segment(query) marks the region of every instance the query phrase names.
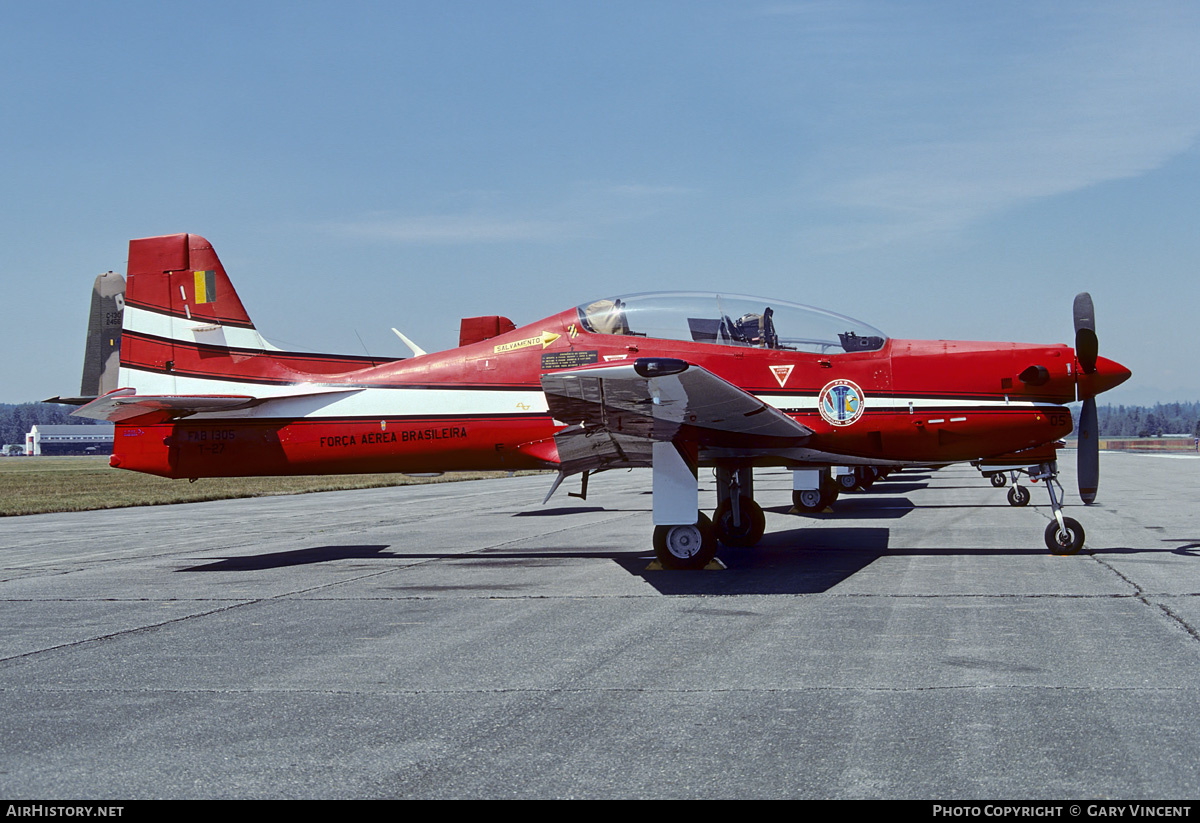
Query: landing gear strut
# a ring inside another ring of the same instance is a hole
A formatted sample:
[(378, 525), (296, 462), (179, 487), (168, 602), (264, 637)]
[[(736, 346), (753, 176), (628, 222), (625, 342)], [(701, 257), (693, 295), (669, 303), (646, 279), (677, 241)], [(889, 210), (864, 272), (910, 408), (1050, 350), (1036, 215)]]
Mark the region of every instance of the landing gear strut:
[(753, 500), (753, 486), (752, 469), (747, 467), (733, 470), (716, 468), (718, 504), (713, 519), (717, 540), (724, 545), (732, 547), (748, 547), (757, 544), (765, 530), (765, 516), (761, 507)]
[(1077, 553), (1084, 543), (1085, 535), (1083, 528), (1075, 519), (1063, 516), (1062, 511), (1062, 488), (1058, 481), (1057, 462), (1041, 463), (1036, 469), (1030, 466), (1030, 477), (1034, 480), (1043, 480), (1049, 495), (1054, 518), (1047, 527), (1045, 534), (1045, 542), (1050, 552), (1057, 555), (1072, 555)]

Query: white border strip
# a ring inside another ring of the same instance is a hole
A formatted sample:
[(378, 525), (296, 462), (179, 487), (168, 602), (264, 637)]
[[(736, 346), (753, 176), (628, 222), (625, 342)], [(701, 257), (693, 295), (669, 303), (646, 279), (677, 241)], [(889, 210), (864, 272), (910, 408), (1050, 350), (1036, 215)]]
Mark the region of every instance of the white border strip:
[[(201, 320), (180, 318), (125, 305), (122, 330), (186, 343), (269, 351), (282, 351), (266, 341), (256, 330), (223, 325)], [(296, 354), (307, 354), (301, 351)]]
[(488, 416), (549, 413), (545, 397), (540, 389), (521, 390), (409, 388), (401, 386), (385, 388), (363, 388), (346, 385), (344, 393), (335, 385), (313, 385), (313, 394), (296, 396), (304, 385), (263, 385), (148, 372), (121, 367), (120, 387), (134, 387), (138, 394), (187, 396), (192, 395), (250, 395), (268, 400), (251, 408), (230, 411), (199, 413), (188, 419), (372, 417), (465, 415), (472, 416)]

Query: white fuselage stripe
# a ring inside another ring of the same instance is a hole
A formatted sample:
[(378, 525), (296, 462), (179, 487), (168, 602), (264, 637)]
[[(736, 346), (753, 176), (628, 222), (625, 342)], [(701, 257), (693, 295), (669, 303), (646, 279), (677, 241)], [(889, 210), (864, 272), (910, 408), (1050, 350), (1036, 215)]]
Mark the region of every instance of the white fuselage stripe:
[(124, 310), (123, 330), (186, 343), (269, 351), (279, 351), (279, 349), (266, 342), (256, 330), (217, 324), (201, 320), (181, 318), (149, 311), (127, 305)]
[[(984, 399), (881, 396), (868, 396), (864, 404), (865, 411), (907, 412), (911, 406), (914, 412), (930, 409), (952, 409), (956, 411), (977, 411), (997, 409), (1029, 409), (1057, 407), (1064, 404), (1018, 399)], [(784, 412), (818, 412), (818, 397), (812, 396), (757, 394), (756, 398)]]
[[(325, 418), (367, 416), (443, 416), (466, 415), (493, 416), (549, 413), (545, 395), (539, 388), (501, 390), (484, 387), (457, 389), (395, 386), (384, 388), (346, 386), (345, 392), (335, 391), (337, 385), (313, 384), (313, 395), (296, 394), (303, 391), (304, 385), (272, 385), (159, 373), (121, 367), (120, 386), (135, 388), (139, 395), (246, 395), (269, 400), (252, 408), (220, 412), (198, 413), (194, 418), (213, 419), (236, 418)], [(911, 401), (915, 412), (927, 408), (954, 408), (960, 412), (1052, 407), (1056, 404), (1028, 401), (987, 401), (890, 398), (868, 407), (897, 413), (907, 411)], [(816, 399), (779, 395), (758, 395), (759, 399), (785, 411), (816, 413)]]
[(401, 386), (381, 388), (347, 386), (345, 392), (330, 393), (331, 385), (313, 385), (314, 395), (296, 395), (303, 385), (261, 385), (228, 380), (218, 380), (149, 372), (122, 367), (120, 371), (121, 387), (134, 387), (139, 395), (248, 395), (269, 400), (251, 408), (219, 412), (198, 413), (189, 419), (284, 418), (312, 418), (428, 416), (434, 417), (459, 415), (492, 416), (548, 413), (545, 397), (541, 389), (501, 390), (483, 387), (466, 389), (412, 388)]

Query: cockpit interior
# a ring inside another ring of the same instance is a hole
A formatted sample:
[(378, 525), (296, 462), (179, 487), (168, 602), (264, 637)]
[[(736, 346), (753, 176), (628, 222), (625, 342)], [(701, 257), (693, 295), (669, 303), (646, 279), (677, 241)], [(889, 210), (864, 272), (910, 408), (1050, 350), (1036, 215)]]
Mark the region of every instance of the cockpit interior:
[(592, 333), (682, 340), (720, 345), (825, 353), (874, 351), (882, 348), (887, 338), (878, 329), (844, 316), (799, 304), (738, 295), (685, 292), (636, 294), (599, 300), (577, 307), (581, 325)]

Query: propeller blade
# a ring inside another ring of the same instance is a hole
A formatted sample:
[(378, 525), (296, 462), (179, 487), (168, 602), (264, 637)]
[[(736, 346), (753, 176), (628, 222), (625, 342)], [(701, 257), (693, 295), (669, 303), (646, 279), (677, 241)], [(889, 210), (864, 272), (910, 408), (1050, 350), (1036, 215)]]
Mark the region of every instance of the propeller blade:
[(1099, 475), (1099, 451), (1097, 405), (1095, 398), (1088, 398), (1083, 401), (1080, 417), (1077, 451), (1077, 470), (1079, 491), (1081, 499), (1085, 504), (1093, 503), (1097, 494)]
[(1080, 365), (1086, 373), (1095, 373), (1098, 353), (1098, 341), (1095, 329), (1095, 321), (1093, 301), (1089, 293), (1083, 292), (1076, 296), (1074, 302), (1074, 324), (1076, 335), (1075, 349)]

